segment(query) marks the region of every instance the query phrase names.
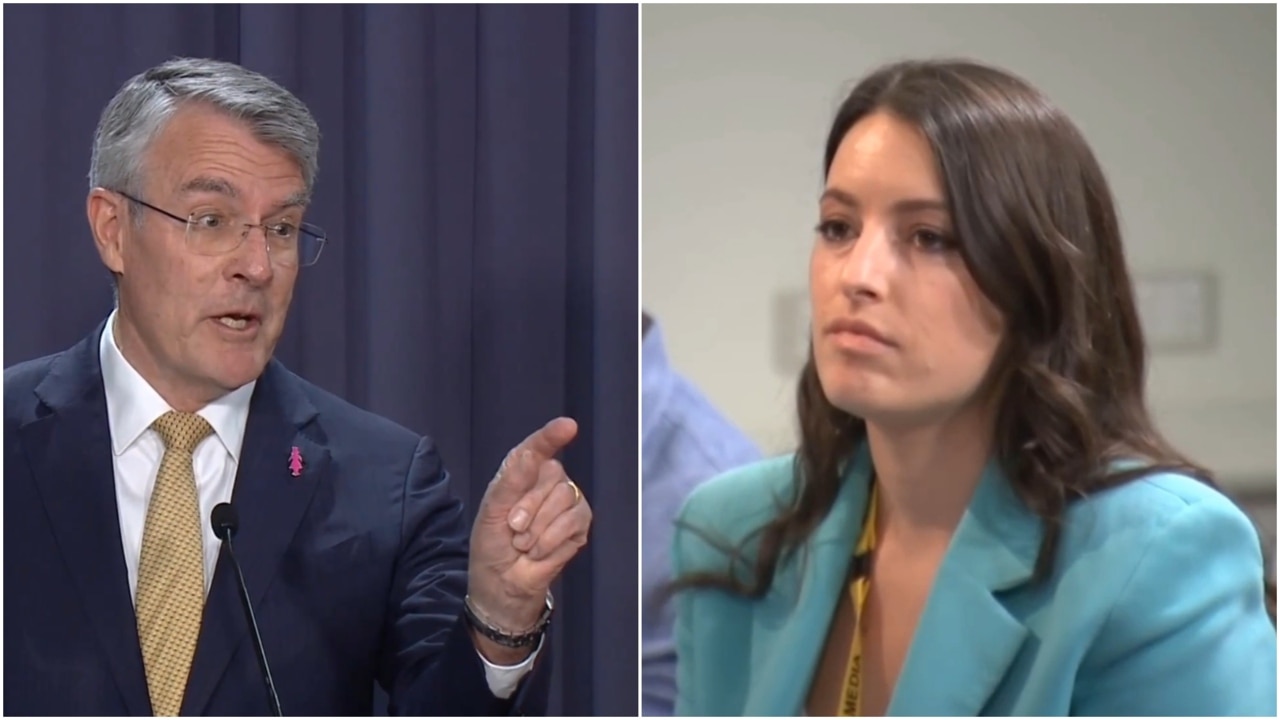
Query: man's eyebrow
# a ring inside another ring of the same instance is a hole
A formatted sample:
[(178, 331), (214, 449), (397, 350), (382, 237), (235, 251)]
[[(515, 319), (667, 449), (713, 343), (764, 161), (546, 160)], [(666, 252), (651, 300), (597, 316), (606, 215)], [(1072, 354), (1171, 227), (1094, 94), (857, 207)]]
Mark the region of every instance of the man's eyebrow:
[(277, 206), (277, 211), (300, 207), (305, 207), (309, 201), (309, 193), (305, 190), (299, 190), (289, 197), (282, 203)]
[[(219, 194), (232, 199), (239, 199), (239, 192), (235, 187), (225, 180), (204, 176), (200, 176), (186, 182), (180, 188), (181, 194), (187, 194), (203, 192)], [(307, 190), (303, 189), (295, 192), (274, 208), (271, 214), (294, 208), (305, 207), (309, 202), (310, 194)]]
[(188, 194), (198, 192), (210, 192), (225, 195), (231, 198), (238, 198), (239, 194), (235, 187), (226, 181), (221, 179), (203, 176), (199, 176), (184, 183), (179, 189), (182, 194)]

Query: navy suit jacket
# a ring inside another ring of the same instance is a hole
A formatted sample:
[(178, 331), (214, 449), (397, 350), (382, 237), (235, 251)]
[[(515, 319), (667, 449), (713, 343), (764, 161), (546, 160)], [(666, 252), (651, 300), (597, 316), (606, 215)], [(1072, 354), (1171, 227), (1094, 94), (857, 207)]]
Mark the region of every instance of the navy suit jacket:
[[(549, 642), (511, 700), (494, 698), (461, 613), (467, 570), (469, 519), (448, 491), (448, 476), (432, 441), (355, 407), (306, 382), (272, 360), (255, 386), (233, 496), (241, 522), (235, 541), (283, 712), (306, 715), (370, 715), (376, 681), (387, 691), (392, 714), (545, 714), (549, 674)], [(5, 370), (4, 549), (4, 713), (23, 715), (148, 715), (152, 714), (120, 537), (106, 401), (98, 354), (99, 329), (67, 352), (17, 365)], [(267, 715), (265, 691), (228, 555), (223, 550), (214, 573), (181, 714)], [(287, 460), (295, 445), (306, 463), (300, 477), (292, 477)]]

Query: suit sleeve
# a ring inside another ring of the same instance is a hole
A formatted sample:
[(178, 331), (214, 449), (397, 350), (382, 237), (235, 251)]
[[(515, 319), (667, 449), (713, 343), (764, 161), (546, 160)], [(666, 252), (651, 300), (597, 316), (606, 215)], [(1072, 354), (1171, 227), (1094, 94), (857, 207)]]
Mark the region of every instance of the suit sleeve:
[(1187, 506), (1154, 535), (1143, 550), (1135, 570), (1101, 632), (1076, 685), (1073, 715), (1161, 716), (1228, 715), (1276, 716), (1276, 631), (1265, 610), (1262, 578), (1263, 566), (1258, 538), (1245, 515), (1223, 498)]
[(469, 525), (462, 504), (449, 494), (449, 477), (431, 440), (424, 437), (418, 444), (406, 476), (403, 495), (400, 548), (390, 590), (382, 653), (379, 664), (379, 680), (389, 695), (388, 711), (394, 715), (545, 715), (550, 665), (546, 648), (510, 700), (497, 699), (489, 688), (483, 665), (461, 611), (467, 583)]

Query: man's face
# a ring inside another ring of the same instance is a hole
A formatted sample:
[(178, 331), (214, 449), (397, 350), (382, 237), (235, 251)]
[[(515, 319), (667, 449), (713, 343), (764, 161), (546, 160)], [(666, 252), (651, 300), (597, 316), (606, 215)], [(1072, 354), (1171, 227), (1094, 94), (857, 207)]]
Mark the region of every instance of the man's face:
[[(175, 409), (191, 411), (258, 378), (273, 353), (284, 326), (297, 275), (297, 263), (281, 252), (269, 253), (263, 229), (253, 228), (239, 247), (218, 255), (202, 254), (188, 239), (187, 225), (150, 209), (133, 206), (117, 194), (94, 190), (89, 201), (90, 218), (104, 263), (118, 275), (120, 305), (115, 337), (127, 359)], [(179, 109), (149, 147), (144, 159), (142, 194), (138, 199), (183, 218), (219, 214), (243, 229), (242, 223), (301, 223), (306, 188), (299, 166), (287, 152), (258, 141), (245, 124), (206, 106), (190, 105)], [(136, 223), (129, 213), (143, 213)]]

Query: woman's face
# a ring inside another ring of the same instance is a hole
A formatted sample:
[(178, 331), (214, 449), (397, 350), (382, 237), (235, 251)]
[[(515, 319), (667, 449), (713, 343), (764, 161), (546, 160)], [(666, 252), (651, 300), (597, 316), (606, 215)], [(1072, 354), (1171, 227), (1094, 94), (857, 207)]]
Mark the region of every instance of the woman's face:
[(810, 283), (814, 361), (826, 397), (838, 408), (877, 425), (920, 425), (945, 421), (969, 405), (992, 364), (1003, 333), (1002, 316), (976, 286), (961, 257), (945, 201), (945, 193), (930, 146), (919, 130), (889, 114), (878, 111), (862, 119), (846, 134), (833, 161), (820, 202), (820, 222), (811, 258)]

